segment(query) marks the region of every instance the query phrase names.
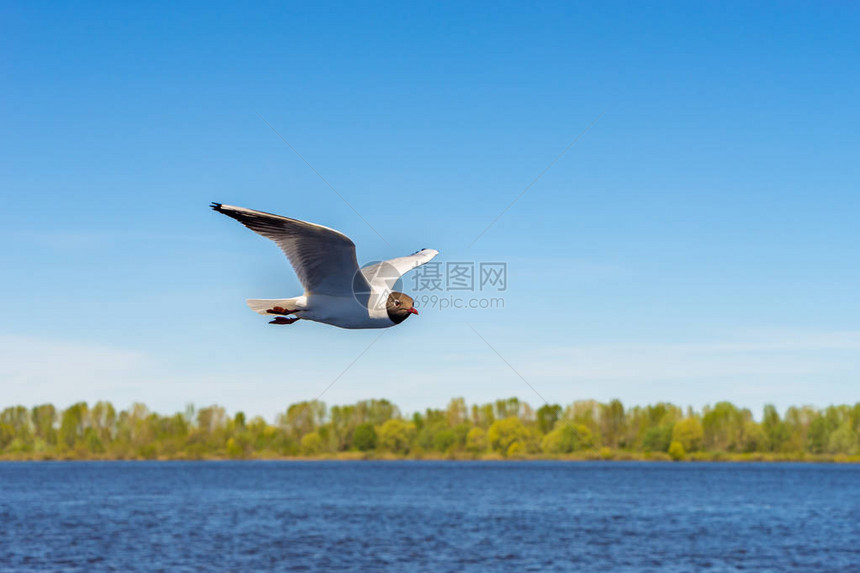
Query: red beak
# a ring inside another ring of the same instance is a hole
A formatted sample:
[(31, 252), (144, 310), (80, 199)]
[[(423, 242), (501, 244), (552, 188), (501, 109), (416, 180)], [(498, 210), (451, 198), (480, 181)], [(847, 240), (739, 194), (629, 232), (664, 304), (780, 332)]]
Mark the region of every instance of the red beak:
[(413, 307), (412, 307), (408, 309), (408, 312), (412, 314), (418, 315), (419, 314), (417, 310)]

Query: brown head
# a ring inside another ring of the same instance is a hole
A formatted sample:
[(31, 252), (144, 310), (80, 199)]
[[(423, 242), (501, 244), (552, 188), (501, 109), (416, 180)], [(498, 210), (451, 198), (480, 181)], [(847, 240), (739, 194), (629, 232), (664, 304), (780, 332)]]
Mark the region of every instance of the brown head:
[(418, 311), (413, 306), (414, 302), (412, 298), (404, 293), (396, 292), (391, 292), (388, 297), (386, 307), (387, 313), (390, 320), (396, 324), (400, 324), (411, 314), (418, 315)]

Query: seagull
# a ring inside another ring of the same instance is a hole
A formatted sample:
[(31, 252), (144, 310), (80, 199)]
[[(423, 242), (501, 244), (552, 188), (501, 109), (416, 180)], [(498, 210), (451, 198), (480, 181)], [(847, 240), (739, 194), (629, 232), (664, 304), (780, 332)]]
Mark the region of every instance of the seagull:
[(353, 241), (343, 234), (325, 226), (241, 207), (212, 203), (211, 208), (238, 221), (253, 231), (275, 242), (286, 255), (304, 288), (304, 295), (286, 299), (248, 299), (247, 303), (251, 309), (262, 315), (276, 316), (269, 324), (289, 325), (299, 320), (309, 320), (348, 329), (387, 328), (401, 323), (412, 314), (418, 315), (412, 297), (393, 290), (397, 281), (407, 272), (430, 261), (439, 253), (433, 249), (422, 249), (410, 255), (376, 263), (359, 268)]

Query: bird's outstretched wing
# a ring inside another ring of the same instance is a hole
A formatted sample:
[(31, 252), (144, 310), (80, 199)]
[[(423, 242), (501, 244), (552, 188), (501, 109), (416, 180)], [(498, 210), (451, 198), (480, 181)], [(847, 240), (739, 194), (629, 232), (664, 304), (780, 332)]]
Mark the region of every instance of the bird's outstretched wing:
[(253, 231), (275, 242), (287, 256), (305, 290), (305, 294), (314, 294), (334, 296), (353, 296), (356, 291), (367, 291), (369, 286), (365, 283), (357, 262), (354, 243), (346, 236), (335, 230), (316, 224), (240, 207), (212, 203), (212, 209), (235, 219)]
[(360, 271), (371, 285), (375, 291), (391, 291), (398, 280), (409, 271), (428, 262), (440, 253), (436, 249), (423, 249), (410, 255), (384, 261), (363, 267)]

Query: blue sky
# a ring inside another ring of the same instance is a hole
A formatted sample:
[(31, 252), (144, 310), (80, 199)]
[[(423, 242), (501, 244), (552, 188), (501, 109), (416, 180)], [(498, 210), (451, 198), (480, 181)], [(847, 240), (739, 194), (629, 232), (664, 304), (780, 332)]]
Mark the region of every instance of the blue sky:
[[(461, 395), (471, 402), (517, 395), (537, 406), (541, 401), (467, 325), (471, 324), (549, 402), (618, 398), (631, 405), (667, 400), (696, 407), (725, 398), (746, 406), (855, 402), (860, 378), (860, 263), (858, 222), (860, 127), (860, 9), (847, 3), (753, 3), (543, 4), (323, 5), (207, 3), (193, 9), (155, 2), (135, 7), (77, 3), (20, 3), (3, 7), (0, 67), (0, 185), (5, 215), (0, 231), (0, 392), (2, 405), (109, 399), (124, 407), (137, 399), (162, 412), (210, 402), (270, 417), (291, 402), (314, 398), (375, 339), (379, 332), (351, 332), (313, 323), (274, 328), (245, 307), (244, 298), (294, 296), (302, 288), (275, 246), (207, 208), (210, 200), (245, 206), (326, 224), (352, 237), (361, 263), (436, 247), (442, 261), (505, 261), (509, 280), (502, 310), (428, 309), (383, 336), (322, 397), (330, 404), (386, 396), (410, 412)], [(470, 248), (473, 239), (595, 119), (596, 123)], [(372, 230), (272, 132), (260, 116), (278, 130), (385, 239)]]

